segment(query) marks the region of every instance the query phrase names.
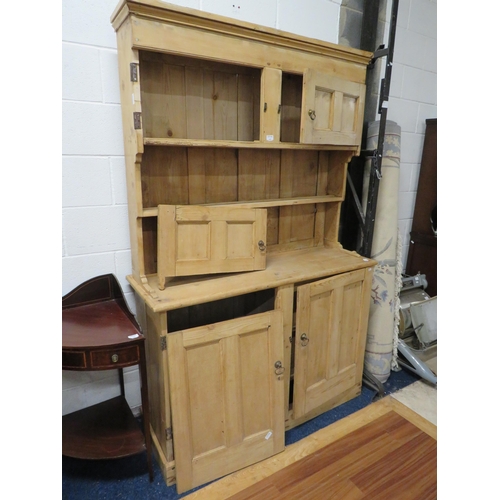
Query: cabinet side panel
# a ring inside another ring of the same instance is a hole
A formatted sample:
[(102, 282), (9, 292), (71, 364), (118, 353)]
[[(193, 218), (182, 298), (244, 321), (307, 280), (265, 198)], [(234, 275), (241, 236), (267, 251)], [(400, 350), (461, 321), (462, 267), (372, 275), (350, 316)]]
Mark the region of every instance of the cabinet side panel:
[(171, 428), (170, 401), (169, 396), (169, 382), (167, 364), (167, 356), (166, 351), (162, 350), (160, 338), (166, 334), (166, 313), (160, 314), (155, 313), (146, 307), (147, 317), (147, 329), (146, 338), (148, 382), (151, 426), (163, 453), (168, 461), (173, 460), (173, 454), (172, 441), (166, 439), (167, 429)]

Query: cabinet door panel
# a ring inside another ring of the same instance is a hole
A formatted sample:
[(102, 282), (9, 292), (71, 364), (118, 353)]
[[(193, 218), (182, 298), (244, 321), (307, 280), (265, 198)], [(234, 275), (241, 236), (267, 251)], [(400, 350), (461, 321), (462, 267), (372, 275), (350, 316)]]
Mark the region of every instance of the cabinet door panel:
[(280, 311), (273, 311), (174, 333), (167, 335), (167, 345), (171, 391), (177, 488), (180, 493), (271, 456), (284, 449), (284, 376), (274, 367), (277, 361), (283, 362), (283, 334), (282, 315)]
[(164, 287), (165, 277), (259, 270), (265, 268), (266, 257), (265, 246), (260, 246), (258, 242), (266, 240), (266, 210), (230, 207), (188, 206), (158, 205), (158, 276), (160, 288)]
[(366, 335), (366, 319), (371, 281), (365, 279), (365, 270), (359, 270), (304, 285), (298, 287), (296, 331), (294, 388), (294, 418), (299, 418), (332, 401), (338, 396), (361, 382)]
[(301, 143), (313, 144), (359, 145), (361, 140), (365, 94), (366, 89), (365, 85), (341, 79), (335, 76), (312, 70), (306, 70), (304, 77), (304, 86), (301, 127)]

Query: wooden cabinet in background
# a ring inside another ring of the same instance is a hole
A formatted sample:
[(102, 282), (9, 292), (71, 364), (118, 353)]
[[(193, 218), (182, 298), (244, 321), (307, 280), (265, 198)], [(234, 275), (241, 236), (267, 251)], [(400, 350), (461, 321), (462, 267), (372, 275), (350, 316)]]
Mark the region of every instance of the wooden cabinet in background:
[(138, 319), (146, 337), (152, 435), (156, 456), (168, 485), (176, 482), (179, 493), (280, 452), (284, 446), (284, 431), (360, 394), (361, 387), (373, 261), (342, 248), (338, 241), (340, 209), (345, 195), (347, 164), (359, 152), (363, 120), (366, 67), (373, 54), (153, 0), (122, 0), (111, 17), (117, 35), (133, 273), (127, 278), (136, 293)]
[(408, 275), (425, 274), (428, 284), (426, 291), (431, 297), (437, 296), (437, 236), (435, 232), (437, 228), (437, 119), (427, 119), (422, 157), (414, 212), (410, 237), (410, 243), (406, 269)]

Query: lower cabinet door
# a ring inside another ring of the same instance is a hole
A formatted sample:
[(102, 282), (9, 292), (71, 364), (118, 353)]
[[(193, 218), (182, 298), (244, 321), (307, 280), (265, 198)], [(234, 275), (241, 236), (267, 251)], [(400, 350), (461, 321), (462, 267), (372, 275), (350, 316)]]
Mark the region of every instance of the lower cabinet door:
[(281, 311), (273, 311), (168, 334), (167, 340), (177, 492), (181, 493), (205, 483), (274, 455), (284, 449), (284, 394), (283, 355), (283, 331)]
[(365, 268), (300, 286), (297, 291), (293, 418), (297, 419), (312, 414), (329, 405), (334, 406), (346, 391), (361, 386), (371, 285), (371, 271), (369, 275), (370, 279), (365, 279)]

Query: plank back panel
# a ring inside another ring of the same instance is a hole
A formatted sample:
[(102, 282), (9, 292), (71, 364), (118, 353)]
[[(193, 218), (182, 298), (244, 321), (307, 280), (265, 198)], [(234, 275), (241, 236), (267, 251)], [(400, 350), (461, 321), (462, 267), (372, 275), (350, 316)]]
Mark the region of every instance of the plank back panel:
[(140, 52), (141, 96), (144, 115), (144, 137), (248, 141), (258, 139), (259, 123), (255, 121), (258, 116), (260, 84), (260, 71), (256, 69), (183, 57), (147, 52)]

